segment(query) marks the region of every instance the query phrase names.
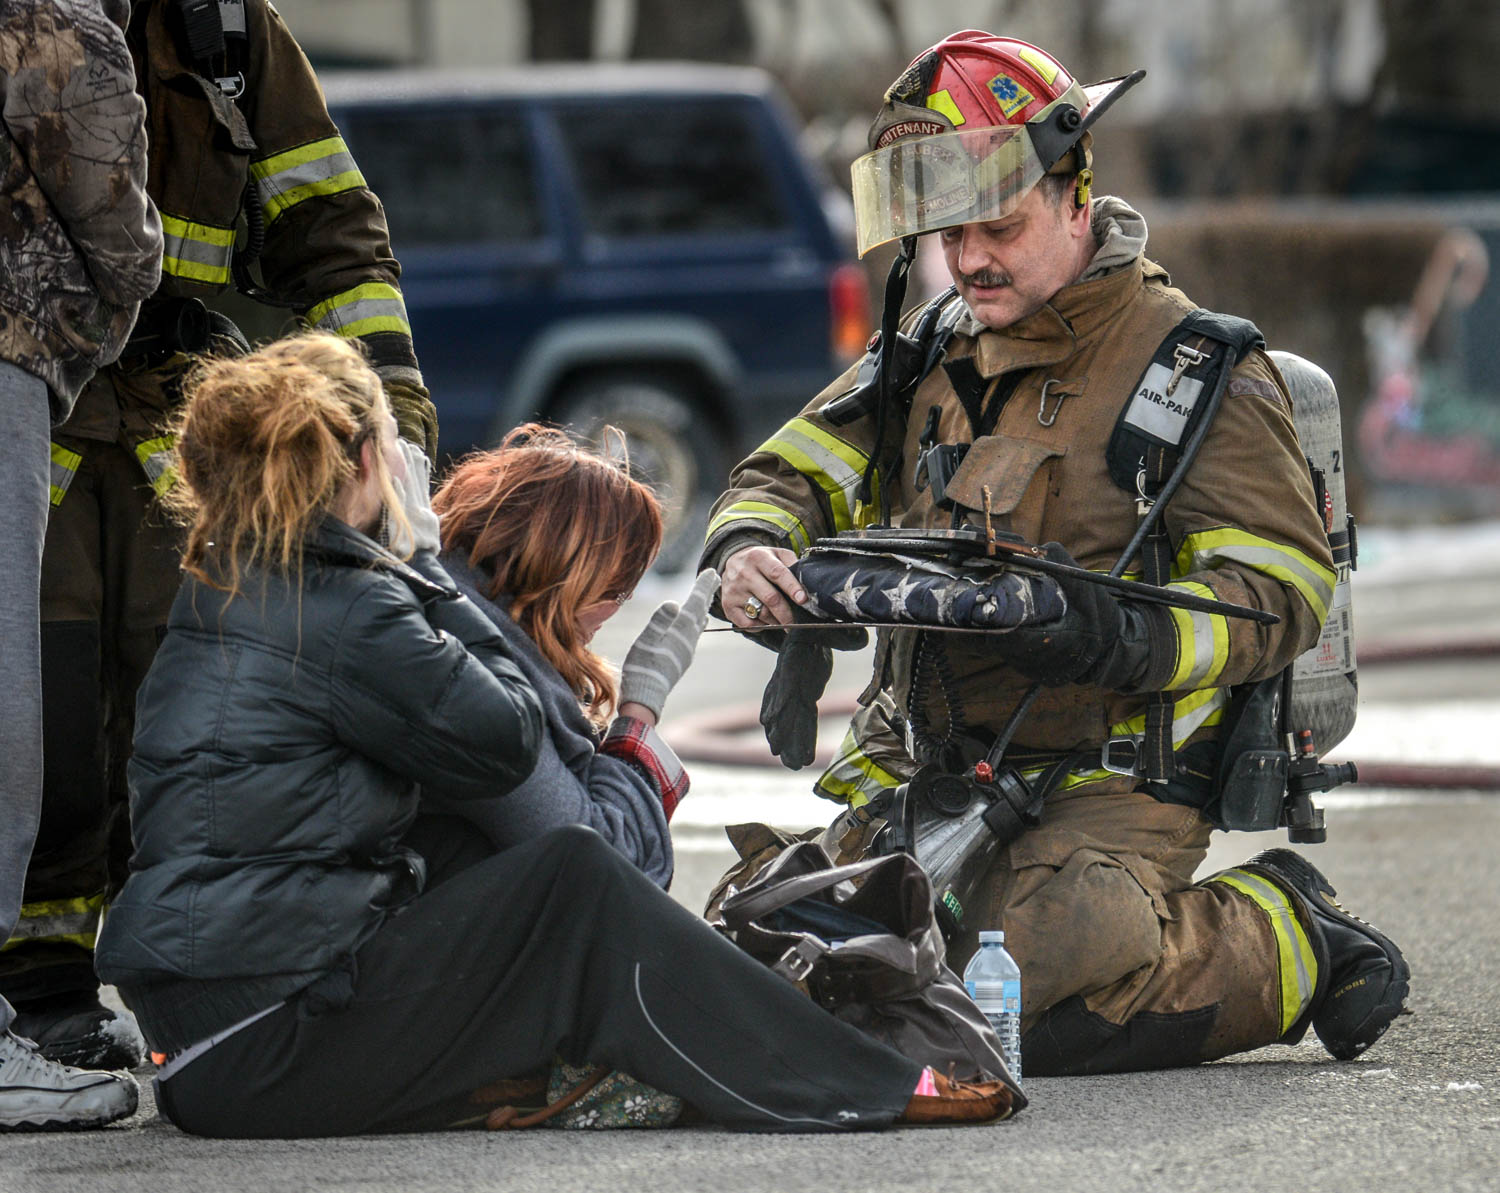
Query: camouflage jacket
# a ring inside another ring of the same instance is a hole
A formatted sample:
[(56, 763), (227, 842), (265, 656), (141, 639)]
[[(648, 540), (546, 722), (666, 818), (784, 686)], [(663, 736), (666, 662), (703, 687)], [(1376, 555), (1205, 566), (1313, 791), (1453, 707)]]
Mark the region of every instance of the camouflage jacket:
[(135, 89), (134, 73), (122, 29), (130, 10), (125, 0), (6, 0), (0, 8), (0, 358), (43, 378), (52, 394), (54, 421), (65, 417), (83, 384), (97, 367), (116, 358), (132, 326), (140, 301), (157, 288), (162, 250), (161, 222), (145, 191), (146, 160), (145, 108)]
[[(268, 0), (226, 0), (218, 6), (226, 35), (241, 35), (242, 57), (195, 61), (180, 6), (172, 0), (135, 0), (127, 32), (151, 136), (147, 188), (161, 212), (166, 239), (159, 296), (210, 299), (233, 284), (235, 259), (249, 250), (246, 217), (253, 214), (264, 236), (255, 260), (268, 299), (294, 309), (310, 326), (360, 341), (384, 384), (404, 436), (435, 453), (437, 417), (422, 383), (383, 208), (369, 187), (329, 114), (317, 76), (288, 27)], [(86, 438), (112, 438), (126, 411), (115, 411), (106, 388), (93, 387), (65, 432)], [(115, 394), (123, 406), (133, 401), (129, 394)]]

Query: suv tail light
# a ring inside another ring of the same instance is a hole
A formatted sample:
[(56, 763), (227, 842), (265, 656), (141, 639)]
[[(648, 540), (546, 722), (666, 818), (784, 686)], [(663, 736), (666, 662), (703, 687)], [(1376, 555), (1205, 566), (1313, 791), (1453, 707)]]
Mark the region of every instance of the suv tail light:
[(872, 330), (870, 297), (867, 276), (862, 266), (847, 263), (837, 267), (832, 273), (829, 285), (830, 305), (831, 349), (834, 356), (842, 365), (850, 364), (864, 353)]

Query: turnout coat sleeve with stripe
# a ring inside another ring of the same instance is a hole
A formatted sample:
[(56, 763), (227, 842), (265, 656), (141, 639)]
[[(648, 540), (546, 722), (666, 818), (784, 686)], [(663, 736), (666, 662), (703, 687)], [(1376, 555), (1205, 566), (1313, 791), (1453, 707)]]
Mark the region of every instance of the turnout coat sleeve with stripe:
[[(982, 485), (989, 485), (996, 525), (1037, 543), (1060, 541), (1083, 566), (1104, 572), (1114, 564), (1137, 525), (1135, 500), (1109, 478), (1105, 450), (1121, 408), (1162, 340), (1193, 306), (1159, 267), (1141, 257), (1112, 273), (1063, 288), (1043, 310), (1000, 332), (962, 319), (944, 360), (917, 388), (904, 426), (897, 417), (887, 435), (901, 441), (901, 461), (887, 472), (894, 522), (903, 527), (946, 527), (949, 517), (913, 486), (919, 434), (934, 407), (941, 441), (973, 445), (952, 484), (977, 508)], [(1168, 687), (1177, 693), (1174, 745), (1212, 735), (1227, 705), (1226, 686), (1274, 675), (1317, 639), (1335, 586), (1331, 555), (1283, 381), (1264, 352), (1253, 351), (1239, 364), (1198, 460), (1165, 514), (1174, 552), (1172, 586), (1276, 613), (1281, 623), (1266, 627), (1217, 615), (1172, 611), (1174, 652)], [(802, 551), (813, 540), (873, 519), (855, 500), (874, 437), (873, 415), (836, 427), (822, 411), (852, 387), (857, 373), (852, 368), (736, 468), (712, 515), (704, 562), (720, 568), (735, 549), (755, 541)], [(1106, 737), (1142, 732), (1146, 696), (1075, 685), (1045, 689), (1018, 733), (1017, 745), (1062, 753), (1100, 745)], [(979, 635), (949, 635), (943, 641), (970, 727), (997, 731), (1029, 684), (1005, 664), (1003, 646)], [(871, 787), (897, 782), (905, 759), (884, 715), (858, 717), (841, 759), (821, 784), (822, 793), (856, 800)], [(935, 731), (944, 728), (944, 701), (933, 691), (911, 692), (913, 631), (884, 634), (868, 699), (883, 691), (898, 711), (922, 700)], [(980, 438), (947, 368), (969, 357), (980, 404), (987, 403), (1001, 378), (1020, 375), (991, 435)], [(1070, 782), (1097, 781), (1101, 774), (1074, 776)]]
[(249, 183), (264, 223), (266, 240), (258, 262), (268, 291), (291, 305), (314, 326), (363, 341), (378, 371), (412, 369), (407, 379), (420, 384), (407, 316), (398, 285), (400, 268), (392, 252), (384, 213), (331, 119), (316, 74), (280, 16), (266, 0), (244, 0), (248, 53), (243, 94), (231, 99), (185, 60), (180, 20), (168, 0), (150, 0), (136, 5), (130, 32), (141, 87), (147, 101), (150, 143), (148, 188), (161, 211), (167, 240), (161, 294), (206, 296), (228, 287), (236, 221)]

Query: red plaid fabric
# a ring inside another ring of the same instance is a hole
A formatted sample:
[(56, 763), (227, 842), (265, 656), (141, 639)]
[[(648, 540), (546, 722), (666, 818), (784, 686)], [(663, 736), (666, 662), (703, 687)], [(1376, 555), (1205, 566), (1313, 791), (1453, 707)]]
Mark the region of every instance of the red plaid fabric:
[(678, 757), (651, 726), (635, 718), (618, 715), (611, 724), (600, 747), (601, 751), (635, 766), (647, 776), (658, 790), (666, 816), (670, 820), (678, 804), (689, 790), (690, 780)]

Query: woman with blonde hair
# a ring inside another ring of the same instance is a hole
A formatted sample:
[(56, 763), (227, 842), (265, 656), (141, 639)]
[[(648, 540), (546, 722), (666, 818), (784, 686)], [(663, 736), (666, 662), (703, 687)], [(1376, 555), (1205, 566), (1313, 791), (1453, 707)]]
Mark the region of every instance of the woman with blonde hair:
[[(165, 1118), (198, 1135), (296, 1137), (510, 1122), (511, 1079), (562, 1058), (616, 1069), (693, 1103), (711, 1121), (748, 1130), (845, 1130), (886, 1126), (905, 1112), (924, 1121), (999, 1116), (1010, 1104), (1005, 1087), (956, 1087), (835, 1019), (669, 898), (591, 828), (568, 825), (503, 851), (472, 849), (476, 833), (450, 815), (427, 815), (430, 799), (453, 804), (502, 796), (530, 774), (545, 727), (536, 697), (492, 627), (439, 568), (422, 454), (398, 444), (378, 379), (346, 341), (312, 334), (207, 366), (189, 396), (178, 429), (182, 509), (191, 517), (183, 586), (140, 698), (130, 782), (135, 855), (99, 938), (96, 967), (134, 1010), (158, 1064), (157, 1104)], [(405, 561), (375, 541), (385, 520), (410, 549)]]
[(668, 820), (689, 784), (677, 757), (654, 731), (666, 697), (692, 659), (718, 578), (710, 571), (700, 576), (682, 607), (671, 601), (659, 608), (627, 655), (618, 684), (608, 663), (589, 648), (592, 637), (630, 595), (659, 550), (663, 526), (657, 498), (618, 463), (578, 444), (561, 431), (529, 423), (509, 433), (497, 449), (473, 454), (457, 464), (432, 501), (441, 519), (442, 563), (457, 585), (493, 622), (542, 702), (547, 729), (533, 774), (504, 799), (468, 802), (461, 810), (500, 848), (526, 840), (549, 828), (577, 822), (594, 828), (652, 880), (665, 887), (673, 874)]

